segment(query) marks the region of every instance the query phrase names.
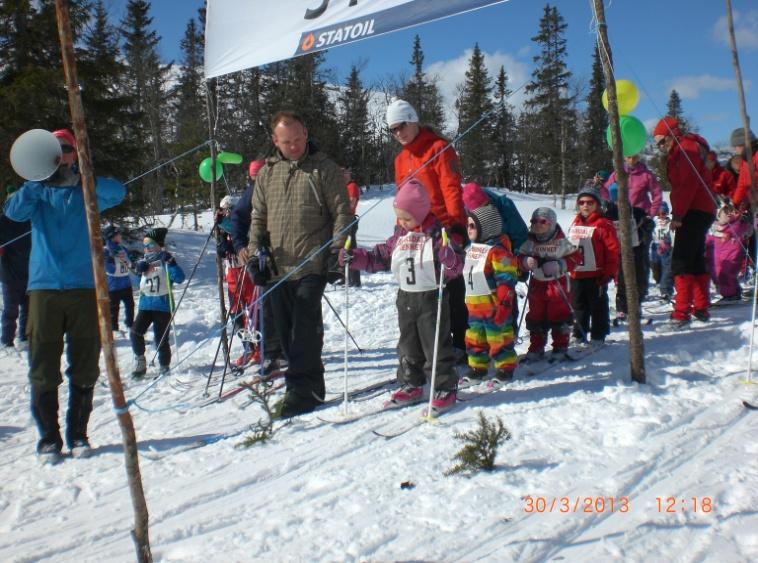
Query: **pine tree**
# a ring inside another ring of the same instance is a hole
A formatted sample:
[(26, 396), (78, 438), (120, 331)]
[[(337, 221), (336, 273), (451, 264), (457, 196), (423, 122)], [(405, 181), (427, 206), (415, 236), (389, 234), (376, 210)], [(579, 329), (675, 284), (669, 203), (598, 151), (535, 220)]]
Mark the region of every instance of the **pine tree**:
[(593, 51), (593, 59), (589, 90), (586, 99), (587, 106), (584, 118), (582, 156), (581, 160), (583, 164), (582, 171), (582, 178), (591, 178), (599, 170), (608, 170), (612, 169), (611, 153), (607, 144), (606, 133), (609, 121), (607, 113), (602, 104), (602, 96), (605, 86), (603, 71), (598, 49), (596, 45)]
[(667, 115), (679, 120), (679, 127), (682, 133), (687, 133), (690, 129), (689, 123), (684, 116), (681, 99), (678, 93), (675, 89), (672, 89), (669, 98), (667, 105)]
[[(493, 115), (479, 121), (483, 116), (491, 113), (494, 107), (492, 99), (492, 84), (485, 65), (484, 56), (477, 42), (474, 47), (465, 76), (465, 81), (460, 95), (456, 103), (458, 114), (458, 134), (468, 131), (467, 135), (461, 136), (457, 146), (460, 156), (462, 169), (466, 178), (481, 184), (487, 184), (492, 176), (493, 162), (494, 156), (491, 143), (493, 124)], [(476, 127), (469, 129), (476, 123)]]
[(527, 107), (532, 110), (537, 121), (534, 134), (539, 136), (540, 142), (536, 149), (540, 161), (535, 172), (537, 182), (555, 194), (561, 192), (561, 142), (565, 141), (572, 128), (567, 121), (570, 117), (569, 112), (571, 100), (568, 96), (568, 81), (571, 75), (567, 68), (565, 60), (567, 55), (566, 42), (564, 35), (567, 26), (556, 8), (547, 4), (540, 22), (540, 32), (531, 39), (540, 45), (540, 54), (533, 58), (537, 66), (532, 74), (532, 80), (526, 87), (526, 92), (532, 96), (526, 102)]
[[(144, 167), (148, 168), (157, 164), (168, 155), (164, 150), (164, 134), (167, 129), (167, 119), (166, 86), (171, 65), (162, 65), (158, 53), (159, 36), (151, 28), (153, 20), (149, 14), (150, 4), (145, 0), (129, 0), (125, 17), (121, 24), (121, 31), (124, 41), (123, 49), (127, 68), (125, 76), (125, 92), (132, 100), (130, 111), (134, 117), (129, 140), (140, 150), (140, 159)], [(130, 190), (130, 200), (138, 204), (140, 200), (149, 204), (150, 211), (154, 214), (164, 210), (165, 203), (163, 199), (165, 169), (161, 169), (141, 181), (143, 187), (141, 197), (136, 196), (134, 189)]]
[(414, 71), (412, 78), (403, 86), (399, 96), (409, 102), (416, 109), (420, 122), (438, 131), (443, 131), (445, 121), (441, 94), (437, 86), (436, 80), (427, 76), (423, 69), (424, 56), (421, 46), (420, 37), (415, 35), (412, 56), (410, 63), (413, 67)]
[(367, 167), (369, 144), (368, 119), (368, 104), (370, 92), (363, 87), (358, 67), (353, 65), (344, 88), (341, 93), (339, 99), (341, 110), (339, 118), (341, 143), (342, 147), (343, 164), (352, 170), (353, 178), (359, 183), (365, 183), (369, 173)]
[(492, 173), (491, 183), (495, 185), (513, 189), (513, 161), (516, 130), (513, 109), (508, 100), (512, 93), (508, 87), (508, 76), (502, 65), (495, 83), (494, 98), (496, 107), (492, 122), (491, 141), (493, 150)]

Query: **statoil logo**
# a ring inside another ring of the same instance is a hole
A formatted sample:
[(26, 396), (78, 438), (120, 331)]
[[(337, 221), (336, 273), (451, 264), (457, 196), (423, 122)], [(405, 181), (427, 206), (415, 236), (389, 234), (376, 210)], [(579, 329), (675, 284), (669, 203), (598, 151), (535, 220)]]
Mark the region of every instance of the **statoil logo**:
[(301, 41), (300, 47), (302, 52), (307, 52), (314, 48), (321, 49), (341, 44), (347, 41), (352, 41), (375, 34), (374, 25), (374, 18), (349, 24), (343, 24), (336, 28), (326, 30), (316, 33), (308, 33)]

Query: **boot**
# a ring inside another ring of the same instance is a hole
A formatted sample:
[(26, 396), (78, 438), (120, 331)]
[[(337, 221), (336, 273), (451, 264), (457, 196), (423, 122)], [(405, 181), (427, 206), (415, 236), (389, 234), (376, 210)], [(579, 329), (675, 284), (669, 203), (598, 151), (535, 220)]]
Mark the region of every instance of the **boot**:
[(134, 378), (141, 378), (146, 374), (147, 370), (146, 358), (143, 354), (142, 356), (135, 356), (134, 367), (131, 375)]
[(695, 283), (695, 278), (692, 274), (674, 275), (674, 283), (676, 294), (674, 305), (674, 310), (670, 318), (677, 321), (689, 321), (693, 291), (693, 287)]
[(87, 435), (87, 427), (92, 407), (94, 388), (86, 388), (77, 386), (72, 383), (69, 386), (69, 402), (66, 420), (66, 442), (74, 457), (84, 457), (88, 456), (91, 450)]
[(700, 321), (706, 321), (711, 317), (708, 311), (710, 304), (709, 290), (710, 286), (710, 276), (707, 274), (702, 274), (693, 276), (693, 313)]
[(38, 427), (40, 438), (37, 445), (37, 451), (38, 455), (48, 458), (50, 462), (54, 463), (61, 458), (62, 442), (58, 420), (58, 390), (57, 387), (50, 391), (40, 392), (32, 387), (32, 403), (31, 407), (32, 415)]

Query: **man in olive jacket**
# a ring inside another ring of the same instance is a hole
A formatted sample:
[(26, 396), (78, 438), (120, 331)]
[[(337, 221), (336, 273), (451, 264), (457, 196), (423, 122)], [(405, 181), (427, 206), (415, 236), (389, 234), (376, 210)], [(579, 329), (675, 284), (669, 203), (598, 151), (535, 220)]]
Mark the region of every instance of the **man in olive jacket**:
[[(249, 253), (253, 272), (258, 268), (256, 282), (276, 281), (289, 274), (287, 280), (276, 288), (270, 295), (282, 348), (289, 361), (286, 377), (286, 391), (280, 415), (285, 418), (312, 411), (325, 396), (324, 368), (321, 358), (323, 343), (323, 327), (321, 302), (326, 282), (327, 264), (344, 244), (347, 233), (343, 232), (352, 220), (345, 182), (340, 168), (323, 153), (313, 150), (308, 142), (308, 131), (301, 117), (294, 112), (280, 111), (271, 120), (272, 140), (277, 149), (258, 174), (254, 191)], [(268, 255), (268, 263), (262, 268), (258, 258), (262, 253)], [(330, 246), (314, 256), (314, 252), (331, 240)]]

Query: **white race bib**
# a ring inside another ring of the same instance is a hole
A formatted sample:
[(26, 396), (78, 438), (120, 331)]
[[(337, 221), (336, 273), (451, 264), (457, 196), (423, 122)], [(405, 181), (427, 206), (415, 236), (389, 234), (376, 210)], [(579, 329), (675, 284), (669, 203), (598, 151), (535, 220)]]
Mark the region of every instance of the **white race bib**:
[(155, 297), (168, 295), (168, 285), (167, 274), (160, 261), (150, 263), (153, 269), (142, 274), (140, 282), (140, 293), (147, 296)]
[(581, 272), (593, 272), (597, 270), (597, 265), (592, 242), (592, 237), (596, 227), (592, 226), (571, 225), (569, 229), (567, 237), (574, 245), (578, 246), (582, 259), (581, 264), (576, 267), (574, 271)]
[(437, 289), (433, 248), (433, 238), (423, 233), (411, 232), (399, 238), (393, 252), (392, 257), (391, 269), (399, 283), (402, 290), (410, 292), (422, 292)]
[(472, 243), (467, 251), (463, 274), (465, 280), (467, 296), (478, 296), (491, 295), (492, 291), (489, 286), (485, 273), (485, 268), (488, 256), (493, 246), (485, 244), (476, 244)]
[(110, 276), (115, 277), (125, 277), (129, 275), (129, 269), (130, 263), (128, 259), (122, 259), (115, 255), (114, 260), (114, 272), (109, 274)]

